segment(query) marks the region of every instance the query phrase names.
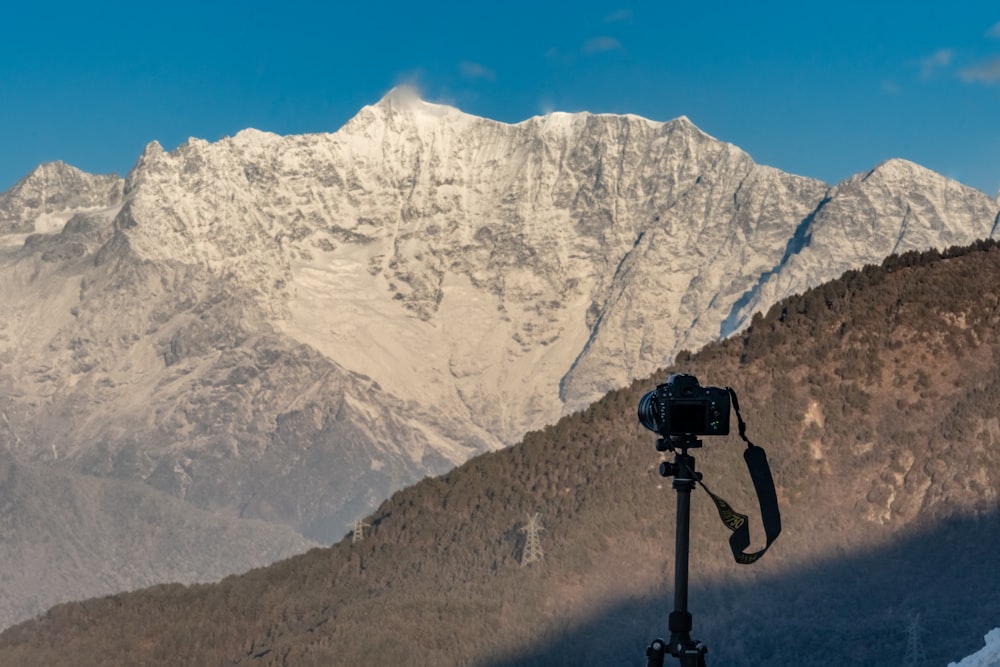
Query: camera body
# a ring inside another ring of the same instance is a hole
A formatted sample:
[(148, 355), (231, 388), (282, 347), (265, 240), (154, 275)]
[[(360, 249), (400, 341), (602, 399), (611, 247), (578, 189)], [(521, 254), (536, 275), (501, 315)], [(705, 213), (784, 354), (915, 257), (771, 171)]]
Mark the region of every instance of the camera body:
[(702, 387), (694, 375), (676, 373), (669, 376), (667, 381), (644, 395), (638, 404), (638, 419), (643, 426), (665, 438), (704, 435), (720, 436), (729, 434), (730, 397), (728, 389), (716, 387)]

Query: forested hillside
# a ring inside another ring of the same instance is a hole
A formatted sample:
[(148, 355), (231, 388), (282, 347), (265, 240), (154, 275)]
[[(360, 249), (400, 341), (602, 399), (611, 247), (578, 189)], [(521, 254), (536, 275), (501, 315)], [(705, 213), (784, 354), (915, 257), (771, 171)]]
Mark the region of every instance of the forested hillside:
[[(682, 353), (669, 368), (619, 391), (508, 449), (480, 456), (459, 468), (396, 493), (370, 517), (363, 541), (350, 540), (210, 585), (168, 586), (64, 605), (0, 634), (0, 663), (24, 665), (484, 665), (637, 665), (650, 639), (665, 635), (672, 599), (675, 492), (655, 471), (662, 456), (635, 417), (639, 398), (674, 370), (695, 374), (704, 385), (733, 386), (740, 399), (751, 440), (767, 450), (778, 488), (785, 531), (760, 563), (735, 565), (715, 509), (701, 489), (692, 493), (691, 598), (695, 637), (709, 644), (709, 665), (902, 665), (911, 629), (922, 642), (928, 664), (943, 665), (977, 649), (985, 631), (1000, 624), (1000, 586), (995, 570), (1000, 533), (1000, 247), (986, 241), (968, 249), (897, 256), (777, 304), (742, 334), (694, 353)], [(708, 487), (754, 517), (756, 505), (737, 435), (705, 439), (704, 449), (693, 451)], [(521, 566), (527, 518), (540, 513), (542, 560)], [(755, 521), (750, 534), (761, 541), (763, 531)]]

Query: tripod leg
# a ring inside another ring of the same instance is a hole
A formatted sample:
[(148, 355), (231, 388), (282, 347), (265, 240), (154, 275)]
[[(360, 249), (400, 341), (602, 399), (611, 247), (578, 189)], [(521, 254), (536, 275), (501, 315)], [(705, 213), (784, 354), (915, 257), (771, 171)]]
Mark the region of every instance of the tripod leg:
[(673, 465), (661, 466), (661, 474), (665, 476), (674, 475), (673, 489), (677, 492), (677, 510), (675, 528), (675, 560), (674, 611), (670, 613), (668, 626), (671, 632), (669, 644), (657, 638), (647, 649), (647, 667), (662, 667), (666, 654), (679, 659), (681, 667), (706, 667), (705, 656), (707, 646), (691, 638), (692, 616), (688, 609), (688, 577), (690, 538), (690, 496), (700, 476), (695, 470), (695, 459), (688, 455), (685, 450), (676, 454)]

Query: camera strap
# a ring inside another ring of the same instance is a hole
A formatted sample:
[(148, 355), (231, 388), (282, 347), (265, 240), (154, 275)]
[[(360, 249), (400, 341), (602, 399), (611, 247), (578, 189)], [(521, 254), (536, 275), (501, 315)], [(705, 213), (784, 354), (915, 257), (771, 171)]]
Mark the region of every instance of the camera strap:
[(761, 516), (766, 538), (766, 545), (756, 552), (748, 553), (744, 551), (750, 544), (748, 516), (735, 511), (726, 501), (713, 493), (699, 479), (698, 482), (711, 498), (716, 506), (722, 521), (732, 533), (729, 540), (730, 547), (737, 563), (750, 564), (760, 559), (781, 532), (781, 522), (775, 486), (765, 451), (751, 442), (746, 435), (746, 426), (740, 411), (737, 396), (732, 388), (725, 387), (731, 398), (733, 407), (737, 417), (740, 438), (748, 444), (743, 455), (756, 492), (761, 512)]

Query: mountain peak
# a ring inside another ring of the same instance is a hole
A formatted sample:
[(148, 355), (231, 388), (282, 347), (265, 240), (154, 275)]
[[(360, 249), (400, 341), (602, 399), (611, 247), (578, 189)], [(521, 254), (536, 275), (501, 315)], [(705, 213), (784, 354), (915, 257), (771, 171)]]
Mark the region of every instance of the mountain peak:
[(954, 187), (966, 190), (980, 192), (974, 188), (963, 184), (948, 176), (941, 174), (912, 161), (900, 158), (891, 158), (882, 162), (869, 171), (858, 174), (848, 179), (846, 183), (865, 182), (901, 184), (907, 182), (938, 183), (942, 187)]
[(151, 140), (145, 147), (141, 157), (156, 156), (165, 153), (165, 150), (157, 140)]
[(60, 226), (67, 218), (51, 215), (62, 212), (113, 206), (121, 200), (123, 180), (116, 174), (98, 175), (88, 173), (61, 161), (41, 163), (9, 190), (0, 194), (0, 233), (21, 233), (37, 231), (49, 231)]
[(117, 175), (113, 174), (102, 176), (91, 174), (60, 160), (40, 164), (15, 184), (11, 191), (18, 189), (37, 187), (41, 187), (47, 184), (58, 184), (64, 182), (75, 183), (82, 180), (98, 178), (117, 178)]
[(874, 172), (912, 174), (919, 172), (928, 172), (931, 171), (911, 161), (901, 158), (890, 158), (877, 165), (872, 171)]
[(422, 98), (419, 91), (415, 87), (408, 85), (401, 85), (393, 88), (384, 95), (373, 107), (394, 114), (398, 113), (428, 115), (436, 117), (442, 117), (450, 114), (463, 112), (452, 106), (429, 102)]
[(365, 106), (337, 132), (345, 136), (357, 135), (370, 137), (388, 131), (391, 135), (404, 130), (422, 132), (426, 130), (437, 131), (455, 123), (462, 123), (476, 118), (450, 105), (429, 102), (423, 99), (418, 91), (412, 86), (404, 85), (392, 88), (375, 104)]
[(46, 162), (40, 164), (28, 174), (27, 178), (31, 179), (38, 178), (46, 178), (55, 174), (74, 173), (83, 173), (79, 169), (59, 160), (51, 162)]

